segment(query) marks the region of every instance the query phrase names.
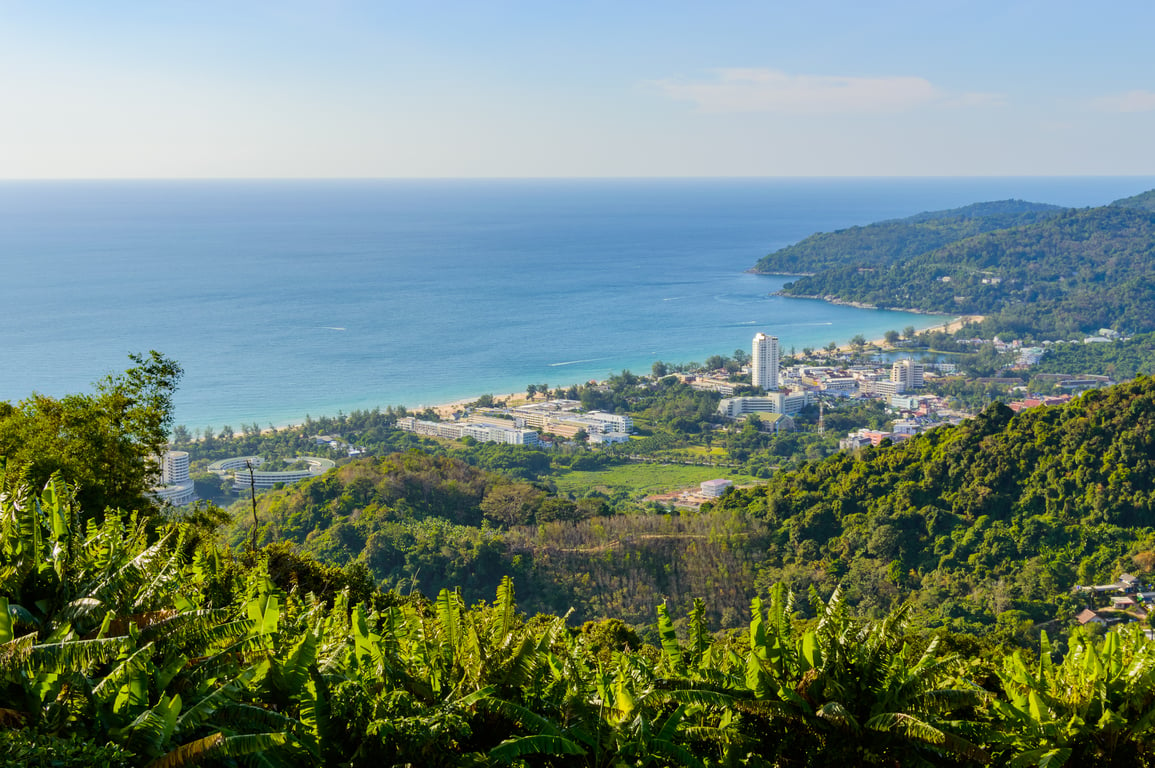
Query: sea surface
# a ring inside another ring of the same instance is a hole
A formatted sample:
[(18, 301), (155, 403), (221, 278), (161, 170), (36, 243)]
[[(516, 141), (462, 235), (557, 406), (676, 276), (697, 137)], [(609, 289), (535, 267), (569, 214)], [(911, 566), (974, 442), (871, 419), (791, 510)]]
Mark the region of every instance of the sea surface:
[(129, 366), (128, 353), (156, 349), (180, 362), (186, 372), (176, 400), (175, 421), (191, 428), (299, 423), (304, 417), (400, 404), (414, 408), (489, 393), (523, 391), (528, 384), (568, 385), (627, 369), (647, 373), (654, 361), (685, 362), (747, 348), (758, 330), (778, 336), (785, 351), (938, 322), (939, 317), (857, 309), (770, 295), (790, 278), (747, 274), (760, 256), (814, 233), (987, 200), (1015, 198), (1079, 207), (1105, 203), (1155, 187), (1155, 178), (1117, 178), (231, 181), (88, 181), (0, 182), (0, 400), (18, 401), (34, 391), (56, 396), (90, 389), (91, 382)]

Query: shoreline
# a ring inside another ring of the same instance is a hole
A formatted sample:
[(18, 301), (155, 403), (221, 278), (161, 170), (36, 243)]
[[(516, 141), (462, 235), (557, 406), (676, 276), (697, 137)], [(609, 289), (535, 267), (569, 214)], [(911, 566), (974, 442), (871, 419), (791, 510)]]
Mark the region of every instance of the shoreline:
[[(490, 394), (495, 401), (503, 401), (511, 405), (518, 405), (530, 402), (525, 391), (505, 393), (480, 393), (471, 397), (459, 398), (450, 402), (445, 402), (428, 405), (422, 404), (407, 408), (407, 412), (414, 415), (428, 409), (434, 412), (441, 418), (448, 418), (485, 394)], [(968, 324), (983, 321), (984, 315), (961, 315), (947, 321), (916, 329), (919, 333), (940, 331), (951, 333)], [(865, 346), (872, 346), (885, 350), (899, 349), (887, 344), (884, 337), (867, 341)], [(304, 426), (304, 420), (299, 422), (279, 425), (274, 429), (296, 429)], [(838, 346), (833, 354), (849, 353), (853, 351), (853, 346), (847, 343)], [(894, 310), (929, 316), (933, 313), (913, 310)], [(814, 298), (819, 300), (830, 301), (821, 297), (791, 297), (795, 298)], [(262, 429), (262, 434), (269, 433), (272, 429)], [(829, 303), (839, 303), (834, 300)]]
[[(982, 322), (986, 316), (978, 315), (960, 315), (949, 321), (917, 330), (918, 333), (933, 332), (940, 332), (952, 333), (969, 324)], [(865, 346), (874, 346), (886, 350), (894, 350), (899, 348), (887, 343), (885, 338), (866, 341)], [(837, 352), (848, 352), (853, 350), (853, 346), (848, 344), (838, 347)]]
[[(952, 333), (968, 324), (982, 321), (985, 316), (977, 315), (961, 315), (942, 323), (917, 329), (919, 333), (940, 331)], [(451, 416), (456, 411), (473, 402), (486, 393), (482, 393), (477, 396), (459, 399), (452, 402), (428, 406), (421, 406), (420, 410), (430, 409), (437, 413), (439, 417), (444, 418)], [(511, 405), (523, 404), (531, 401), (526, 397), (525, 392), (514, 392), (516, 393), (492, 394), (494, 401), (504, 401)], [(887, 344), (884, 338), (867, 341), (866, 346), (874, 346), (884, 349), (898, 349)], [(853, 349), (851, 345), (845, 344), (837, 348), (836, 353), (849, 352)], [(918, 312), (914, 314), (933, 314), (926, 312)]]

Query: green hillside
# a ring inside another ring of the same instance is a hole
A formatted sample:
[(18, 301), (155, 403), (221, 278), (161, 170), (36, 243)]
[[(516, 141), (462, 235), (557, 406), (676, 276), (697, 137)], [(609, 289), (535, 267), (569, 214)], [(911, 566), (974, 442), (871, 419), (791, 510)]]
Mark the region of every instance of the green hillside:
[(1108, 343), (1076, 344), (1057, 344), (1049, 347), (1040, 362), (1031, 368), (1031, 375), (1049, 373), (1080, 375), (1106, 375), (1117, 381), (1125, 381), (1142, 375), (1155, 377), (1155, 333), (1147, 333)]
[(891, 264), (977, 234), (1034, 223), (1054, 216), (1064, 210), (1057, 206), (1013, 200), (979, 203), (956, 209), (921, 213), (911, 217), (814, 235), (762, 258), (752, 270), (756, 272), (775, 274), (809, 274), (851, 263), (869, 266)]
[(1155, 211), (1155, 190), (1150, 190), (1133, 196), (1114, 201), (1111, 205), (1115, 206), (1135, 208), (1151, 211)]
[(781, 581), (800, 589), (813, 584), (826, 591), (841, 583), (852, 601), (866, 610), (883, 609), (913, 591), (918, 608), (934, 623), (962, 629), (1001, 620), (1011, 609), (1036, 622), (1063, 616), (1074, 608), (1069, 591), (1076, 584), (1112, 581), (1120, 568), (1135, 568), (1131, 557), (1155, 545), (1155, 381), (1146, 377), (1108, 389), (1090, 392), (1065, 406), (1029, 409), (1016, 416), (1004, 405), (995, 403), (976, 418), (955, 427), (940, 428), (901, 443), (835, 456), (777, 476), (761, 487), (732, 492), (717, 509), (744, 512), (770, 526), (771, 544), (760, 575), (765, 584)]
[(908, 308), (933, 312), (988, 315), (986, 331), (1008, 331), (1054, 337), (1110, 326), (1129, 332), (1155, 331), (1155, 269), (1155, 213), (1125, 206), (1108, 206), (1067, 212), (1030, 225), (978, 235), (887, 265), (866, 268), (843, 258), (842, 265), (790, 283), (782, 291), (788, 295), (815, 296), (893, 308)]

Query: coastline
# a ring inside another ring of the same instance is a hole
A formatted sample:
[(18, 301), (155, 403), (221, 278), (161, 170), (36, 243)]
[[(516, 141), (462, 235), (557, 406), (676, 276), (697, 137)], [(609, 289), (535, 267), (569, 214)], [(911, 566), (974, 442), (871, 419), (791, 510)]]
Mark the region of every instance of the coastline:
[[(419, 405), (409, 409), (412, 414), (428, 409), (433, 411), (441, 418), (448, 418), (485, 394), (491, 394), (495, 401), (504, 401), (511, 405), (518, 405), (530, 402), (524, 390), (519, 392), (497, 393), (479, 393), (473, 396), (430, 405)], [(916, 329), (921, 333), (942, 331), (951, 334), (967, 324), (983, 321), (984, 315), (961, 315), (945, 322)], [(866, 341), (866, 346), (872, 346), (882, 349), (898, 349), (886, 343), (885, 337)], [(848, 342), (837, 347), (836, 354), (853, 352), (853, 346)], [(278, 425), (276, 429), (297, 428), (304, 426), (303, 420), (293, 423)], [(915, 314), (928, 315), (933, 313), (913, 310), (897, 310)], [(793, 297), (797, 298), (815, 298), (820, 300), (829, 301), (820, 297)], [(859, 306), (858, 308), (872, 308)], [(271, 431), (266, 429), (261, 432)]]
[[(868, 310), (882, 310), (924, 315), (941, 314), (922, 309), (893, 307), (881, 307), (867, 303), (843, 300), (831, 295), (798, 295), (788, 294), (777, 290), (773, 295), (793, 299), (799, 299), (823, 301), (830, 304)], [(970, 316), (981, 320), (983, 316)]]
[[(971, 323), (981, 322), (985, 316), (977, 315), (960, 315), (946, 322), (918, 329), (918, 332), (941, 332), (952, 333)], [(443, 418), (449, 417), (470, 403), (476, 401), (482, 394), (473, 397), (460, 399), (451, 402), (428, 407)], [(497, 394), (492, 395), (495, 401), (502, 400), (512, 405), (520, 405), (529, 401), (524, 392)], [(883, 349), (898, 349), (886, 343), (885, 338), (867, 341), (867, 346), (874, 346)], [(837, 347), (836, 353), (852, 352), (853, 348), (849, 343)], [(908, 311), (917, 314), (932, 314), (927, 312)]]
[[(953, 333), (969, 324), (981, 322), (986, 318), (981, 315), (961, 315), (947, 322), (923, 328), (917, 329), (919, 333), (928, 332), (940, 332)], [(898, 349), (886, 342), (885, 338), (866, 341), (866, 345), (878, 347), (884, 349)], [(852, 351), (852, 345), (844, 345), (838, 348), (839, 352)]]

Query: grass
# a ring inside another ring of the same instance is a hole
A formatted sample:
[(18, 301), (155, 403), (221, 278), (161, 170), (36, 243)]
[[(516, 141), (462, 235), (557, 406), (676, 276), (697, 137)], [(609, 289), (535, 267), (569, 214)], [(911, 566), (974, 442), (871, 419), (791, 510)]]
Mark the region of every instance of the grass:
[(611, 495), (624, 490), (630, 495), (639, 497), (652, 494), (668, 493), (696, 486), (706, 480), (721, 478), (730, 479), (737, 485), (751, 484), (765, 481), (745, 475), (732, 475), (728, 469), (722, 468), (652, 464), (623, 464), (603, 470), (591, 471), (572, 471), (553, 476), (559, 491), (579, 495), (595, 489)]
[(684, 448), (678, 449), (694, 457), (703, 457), (719, 459), (724, 459), (728, 458), (728, 454), (726, 450), (720, 447), (693, 446), (689, 446)]

